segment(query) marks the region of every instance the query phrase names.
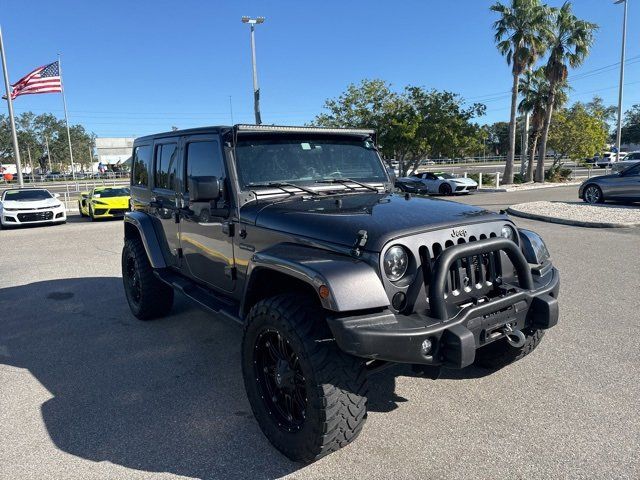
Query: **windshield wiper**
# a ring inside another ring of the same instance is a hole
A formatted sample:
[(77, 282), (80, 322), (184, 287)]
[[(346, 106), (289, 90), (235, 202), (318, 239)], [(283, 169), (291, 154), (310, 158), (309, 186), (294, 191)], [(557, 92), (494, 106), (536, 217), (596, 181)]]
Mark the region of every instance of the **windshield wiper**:
[(292, 192), (283, 188), (284, 187), (296, 188), (307, 193), (314, 195), (323, 195), (319, 192), (293, 183), (285, 182), (269, 182), (257, 183), (253, 182), (246, 185), (249, 187), (267, 187), (278, 188), (282, 190), (287, 193), (293, 194), (296, 192)]
[(353, 189), (355, 188), (345, 184), (352, 183), (373, 191), (378, 192), (377, 188), (367, 184), (348, 178), (341, 177), (339, 178), (334, 178), (318, 180), (314, 183), (337, 184), (341, 184)]

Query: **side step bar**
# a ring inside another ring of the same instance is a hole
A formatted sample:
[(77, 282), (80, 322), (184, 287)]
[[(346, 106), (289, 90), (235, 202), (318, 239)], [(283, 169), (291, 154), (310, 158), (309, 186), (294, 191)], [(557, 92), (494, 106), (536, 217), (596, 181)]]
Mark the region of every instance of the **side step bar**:
[(218, 295), (190, 280), (167, 269), (154, 269), (155, 276), (159, 279), (184, 295), (204, 309), (212, 313), (221, 314), (239, 325), (243, 325), (242, 321), (239, 317), (239, 306), (234, 302), (232, 302)]

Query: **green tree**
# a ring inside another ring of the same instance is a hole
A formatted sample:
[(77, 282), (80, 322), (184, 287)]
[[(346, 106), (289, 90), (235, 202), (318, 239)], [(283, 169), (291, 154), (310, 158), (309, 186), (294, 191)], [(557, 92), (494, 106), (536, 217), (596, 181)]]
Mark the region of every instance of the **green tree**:
[(402, 175), (417, 168), (420, 161), (428, 156), (457, 156), (480, 151), (482, 147), (482, 132), (479, 126), (470, 121), (474, 118), (484, 114), (485, 106), (480, 104), (464, 107), (462, 98), (454, 93), (434, 90), (427, 90), (421, 87), (407, 86), (400, 93), (394, 92), (389, 84), (381, 80), (364, 80), (358, 85), (349, 85), (346, 91), (337, 98), (326, 101), (324, 107), (328, 111), (317, 116), (312, 124), (329, 127), (371, 128), (377, 131), (379, 147), (384, 158), (398, 160)]
[(495, 123), (487, 126), (488, 136), (487, 145), (490, 149), (492, 154), (497, 155), (506, 155), (509, 148), (509, 130), (510, 126), (508, 122), (495, 122)]
[(594, 40), (594, 34), (598, 27), (596, 24), (579, 19), (572, 12), (572, 6), (571, 2), (565, 2), (559, 10), (555, 10), (551, 41), (549, 45), (549, 57), (545, 67), (545, 75), (549, 83), (549, 90), (540, 144), (539, 155), (536, 170), (536, 181), (544, 182), (544, 163), (546, 156), (548, 138), (556, 96), (560, 86), (566, 83), (569, 68), (575, 68), (581, 65), (588, 55)]
[(631, 107), (632, 108), (625, 113), (625, 119), (622, 131), (622, 143), (629, 143), (640, 144), (640, 104), (636, 104)]
[[(529, 137), (529, 147), (527, 167), (525, 173), (525, 181), (529, 182), (533, 180), (534, 168), (538, 144), (540, 138), (542, 133), (550, 89), (548, 81), (544, 73), (543, 68), (539, 68), (531, 72), (527, 72), (523, 80), (523, 97), (519, 105), (519, 109), (521, 113), (530, 113), (531, 117)], [(554, 108), (562, 106), (567, 100), (567, 85), (564, 83), (557, 86), (557, 90), (554, 100)]]
[(513, 183), (516, 142), (517, 103), (518, 99), (520, 76), (534, 65), (537, 60), (546, 51), (546, 41), (550, 34), (548, 17), (549, 11), (548, 7), (542, 5), (539, 0), (511, 0), (509, 5), (498, 2), (491, 7), (492, 11), (497, 13), (501, 16), (493, 25), (498, 50), (506, 57), (507, 64), (511, 66), (513, 79), (509, 127), (509, 145), (504, 174), (504, 184)]
[(590, 157), (604, 148), (608, 137), (607, 127), (601, 112), (593, 112), (584, 104), (578, 102), (569, 108), (556, 111), (552, 121), (549, 133), (548, 144), (556, 153), (557, 158), (568, 157), (576, 162), (581, 161), (586, 157)]
[[(31, 163), (35, 169), (39, 165), (43, 170), (48, 168), (48, 162), (46, 145), (48, 141), (51, 157), (51, 164), (54, 170), (66, 170), (70, 165), (70, 157), (66, 127), (64, 122), (53, 115), (46, 113), (37, 116), (32, 112), (25, 112), (16, 117), (16, 125), (19, 147), (21, 152), (24, 165), (28, 165), (29, 155), (31, 156)], [(85, 169), (92, 160), (89, 155), (89, 150), (95, 139), (95, 135), (86, 131), (82, 125), (70, 125), (71, 142), (74, 155), (74, 162)], [(0, 116), (0, 161), (13, 161), (13, 148), (11, 142), (10, 127), (7, 116)]]

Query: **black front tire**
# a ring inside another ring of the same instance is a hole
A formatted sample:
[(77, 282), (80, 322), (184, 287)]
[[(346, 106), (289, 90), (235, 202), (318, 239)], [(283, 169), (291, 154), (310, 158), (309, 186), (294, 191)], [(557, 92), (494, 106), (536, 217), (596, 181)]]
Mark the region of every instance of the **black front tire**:
[(448, 196), (452, 195), (452, 187), (448, 184), (445, 183), (439, 186), (439, 192), (441, 195)]
[[(293, 461), (308, 463), (316, 460), (347, 445), (359, 435), (367, 416), (367, 382), (365, 365), (362, 360), (345, 353), (336, 346), (322, 313), (322, 309), (308, 297), (293, 294), (277, 296), (260, 301), (250, 311), (242, 342), (242, 367), (245, 386), (250, 405), (261, 429), (273, 446)], [(297, 387), (304, 392), (304, 402), (298, 402), (301, 420), (295, 424), (288, 422), (277, 409), (276, 403), (282, 398), (287, 399), (286, 390), (277, 388), (269, 390), (266, 378), (276, 378), (267, 367), (260, 368), (260, 360), (264, 347), (261, 341), (265, 334), (277, 335), (293, 354), (287, 358), (293, 358), (291, 366), (295, 365), (302, 377)]]
[(506, 339), (501, 339), (481, 348), (476, 351), (475, 365), (484, 368), (495, 370), (500, 369), (512, 363), (521, 359), (533, 351), (541, 341), (544, 334), (544, 330), (534, 329), (527, 329), (522, 331), (525, 335), (525, 342), (522, 347), (516, 348), (510, 345)]
[(169, 313), (173, 305), (174, 293), (173, 289), (164, 283), (155, 276), (142, 242), (139, 238), (130, 238), (125, 240), (122, 256), (122, 271), (124, 288), (129, 305), (133, 314), (140, 320), (149, 320), (165, 316)]
[(81, 203), (79, 200), (78, 205), (79, 212), (81, 216), (82, 217), (86, 217), (89, 216), (82, 211)]

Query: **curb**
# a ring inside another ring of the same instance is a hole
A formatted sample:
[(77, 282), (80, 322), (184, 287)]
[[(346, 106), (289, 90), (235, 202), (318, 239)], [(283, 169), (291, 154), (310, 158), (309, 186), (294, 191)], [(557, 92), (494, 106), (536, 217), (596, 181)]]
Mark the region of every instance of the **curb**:
[(595, 222), (572, 220), (525, 212), (520, 211), (510, 207), (505, 211), (512, 215), (523, 218), (548, 222), (573, 226), (577, 226), (591, 228), (627, 228), (640, 227), (640, 222), (613, 223), (609, 222)]
[(536, 186), (533, 186), (536, 184), (519, 184), (522, 185), (526, 185), (526, 188), (513, 186), (512, 187), (496, 188), (479, 188), (478, 191), (482, 192), (491, 193), (495, 193), (514, 192), (536, 190), (550, 188), (554, 188), (572, 186), (577, 186), (583, 183), (583, 180), (578, 182), (557, 183), (547, 184), (547, 183)]

